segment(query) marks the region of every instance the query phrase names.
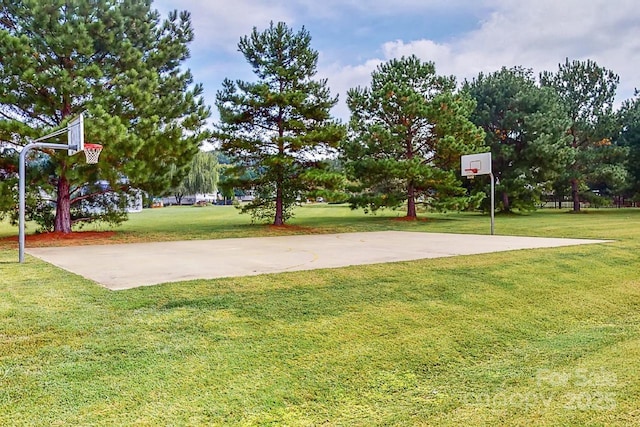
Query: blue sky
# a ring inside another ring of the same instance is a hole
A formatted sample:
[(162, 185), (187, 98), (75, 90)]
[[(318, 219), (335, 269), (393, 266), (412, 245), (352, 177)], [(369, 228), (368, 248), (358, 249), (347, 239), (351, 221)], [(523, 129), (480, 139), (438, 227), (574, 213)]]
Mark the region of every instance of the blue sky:
[(392, 58), (414, 54), (426, 61), (434, 61), (438, 74), (455, 75), (459, 82), (475, 77), (479, 72), (493, 72), (504, 66), (518, 65), (531, 68), (537, 73), (544, 70), (554, 71), (565, 58), (582, 60), (591, 59), (619, 74), (618, 103), (633, 96), (634, 87), (640, 88), (640, 9), (635, 0), (300, 0), (155, 0), (152, 6), (165, 15), (172, 9), (191, 11), (196, 38), (190, 47), (191, 57), (186, 64), (193, 72), (195, 81), (203, 84), (207, 103), (211, 105), (215, 120), (217, 116), (214, 105), (215, 95), (225, 78), (253, 80), (250, 67), (236, 47), (240, 37), (249, 34), (254, 26), (263, 31), (272, 22), (284, 21), (295, 30), (305, 27), (312, 36), (311, 47), (319, 52), (318, 78), (327, 78), (331, 92), (340, 96), (340, 102), (333, 112), (339, 119), (348, 120), (348, 111), (344, 103), (346, 92), (351, 87), (368, 85), (371, 73), (377, 65)]

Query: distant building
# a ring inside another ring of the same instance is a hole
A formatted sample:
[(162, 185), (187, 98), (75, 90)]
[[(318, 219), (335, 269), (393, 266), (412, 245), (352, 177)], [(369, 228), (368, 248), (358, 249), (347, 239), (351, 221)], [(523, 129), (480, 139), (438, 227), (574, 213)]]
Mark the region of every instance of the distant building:
[(193, 205), (199, 203), (216, 203), (217, 200), (220, 199), (218, 193), (212, 194), (211, 192), (206, 194), (185, 195), (180, 198), (180, 202), (179, 204), (175, 196), (167, 196), (162, 198), (162, 202), (164, 206), (179, 205)]
[[(144, 191), (136, 189), (131, 189), (127, 195), (126, 193), (127, 200), (126, 213), (135, 213), (142, 212), (144, 205)], [(102, 213), (104, 210), (87, 201), (83, 201), (83, 207), (89, 212), (97, 214)], [(111, 199), (116, 195), (113, 193), (107, 192), (104, 194), (94, 196), (97, 198), (103, 197), (105, 201)], [(107, 181), (99, 181), (97, 184), (101, 189), (105, 191), (109, 189), (109, 185)], [(113, 203), (117, 205), (117, 200)]]

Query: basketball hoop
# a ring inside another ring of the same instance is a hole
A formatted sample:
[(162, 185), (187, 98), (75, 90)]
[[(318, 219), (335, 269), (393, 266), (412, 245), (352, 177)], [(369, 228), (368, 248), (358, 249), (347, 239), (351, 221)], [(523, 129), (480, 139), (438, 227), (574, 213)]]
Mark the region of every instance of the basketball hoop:
[(94, 164), (98, 163), (99, 157), (103, 147), (102, 145), (98, 144), (84, 143), (84, 151), (86, 159), (86, 164)]
[(486, 152), (482, 153), (478, 153), (465, 155), (460, 156), (461, 174), (471, 180), (477, 175), (489, 175), (491, 187), (490, 191), (491, 205), (490, 213), (491, 215), (491, 235), (494, 235), (495, 188), (495, 178), (492, 172), (492, 163), (491, 152)]

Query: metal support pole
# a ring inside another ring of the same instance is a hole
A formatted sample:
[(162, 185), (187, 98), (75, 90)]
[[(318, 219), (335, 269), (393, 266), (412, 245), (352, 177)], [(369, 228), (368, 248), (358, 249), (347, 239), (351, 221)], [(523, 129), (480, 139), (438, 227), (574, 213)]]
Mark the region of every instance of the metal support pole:
[(41, 148), (52, 149), (67, 150), (71, 147), (66, 144), (40, 143), (30, 143), (21, 150), (19, 158), (19, 262), (24, 263), (25, 239), (25, 218), (26, 180), (26, 157), (29, 151), (34, 148)]
[(495, 181), (494, 176), (491, 172), (490, 174), (491, 186), (491, 205), (490, 209), (491, 209), (490, 215), (491, 213), (491, 235), (494, 235), (494, 223), (495, 201)]

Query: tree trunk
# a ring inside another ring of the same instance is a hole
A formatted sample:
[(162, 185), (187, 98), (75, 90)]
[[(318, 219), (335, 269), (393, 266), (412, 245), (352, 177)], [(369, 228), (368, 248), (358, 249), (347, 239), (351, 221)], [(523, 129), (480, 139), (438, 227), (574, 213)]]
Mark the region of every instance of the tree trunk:
[(407, 194), (407, 218), (417, 218), (415, 199), (415, 190), (413, 184), (409, 184)]
[(274, 221), (273, 225), (279, 226), (280, 225), (284, 225), (283, 199), (282, 186), (279, 181), (276, 185), (276, 209)]
[[(283, 163), (278, 163), (276, 171), (276, 211), (273, 225), (279, 226), (284, 224), (284, 217), (283, 194), (282, 188), (284, 181), (284, 168)], [(285, 132), (284, 121), (284, 108), (281, 106), (278, 107), (278, 116), (277, 120), (278, 128), (278, 155), (281, 161), (285, 156), (285, 147), (284, 138)], [(285, 89), (282, 80), (280, 83), (280, 91), (281, 95)]]
[(578, 180), (576, 179), (572, 179), (571, 182), (571, 192), (573, 203), (573, 211), (576, 212), (580, 212), (580, 206), (579, 191)]
[(503, 212), (510, 212), (510, 202), (508, 194), (506, 191), (503, 191), (502, 194), (502, 200), (503, 208)]
[(57, 198), (56, 211), (54, 225), (54, 231), (61, 232), (66, 234), (71, 232), (70, 201), (70, 185), (66, 178), (63, 175), (58, 178), (57, 193)]
[[(57, 189), (57, 195), (56, 212), (54, 222), (54, 231), (64, 233), (66, 234), (71, 233), (71, 219), (70, 210), (71, 206), (70, 197), (70, 184), (65, 175), (66, 166), (63, 164), (58, 180)], [(65, 95), (63, 98), (63, 105), (61, 113), (62, 119), (70, 115), (71, 115), (71, 103), (69, 97)]]

